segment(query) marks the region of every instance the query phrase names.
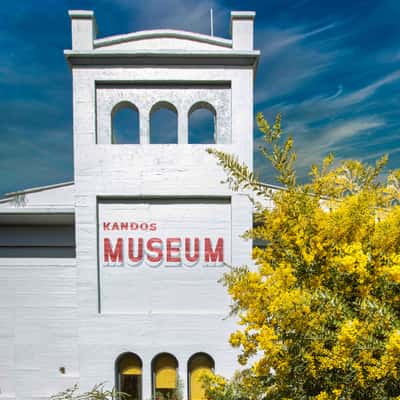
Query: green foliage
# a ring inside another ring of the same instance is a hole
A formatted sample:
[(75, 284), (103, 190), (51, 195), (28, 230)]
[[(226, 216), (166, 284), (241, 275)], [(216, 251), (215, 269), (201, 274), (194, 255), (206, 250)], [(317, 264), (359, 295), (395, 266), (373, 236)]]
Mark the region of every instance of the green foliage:
[(223, 166), (227, 172), (227, 176), (226, 180), (220, 183), (226, 183), (230, 185), (232, 189), (236, 191), (240, 189), (252, 189), (256, 191), (261, 191), (265, 187), (254, 174), (254, 173), (250, 171), (249, 167), (243, 163), (239, 163), (238, 157), (230, 154), (227, 154), (222, 151), (215, 149), (210, 148), (206, 150), (211, 154), (214, 154), (218, 158), (219, 164)]
[[(235, 267), (224, 276), (223, 282), (232, 298), (233, 303), (232, 312), (238, 316), (239, 328), (231, 334), (230, 343), (239, 350), (238, 362), (245, 367), (232, 381), (215, 375), (205, 380), (206, 393), (211, 400), (255, 399), (376, 400), (400, 399), (400, 171), (382, 174), (388, 158), (384, 157), (371, 166), (354, 159), (336, 163), (333, 155), (329, 155), (320, 166), (313, 165), (310, 169), (310, 181), (304, 184), (297, 183), (292, 137), (285, 139), (281, 127), (281, 116), (277, 117), (271, 128), (263, 116), (258, 114), (257, 123), (264, 136), (261, 152), (274, 168), (284, 188), (276, 190), (260, 182), (246, 165), (240, 163), (237, 158), (215, 150), (209, 150), (228, 174), (227, 183), (235, 190), (250, 192), (258, 206), (255, 227), (246, 233), (246, 237), (264, 242), (267, 246), (254, 249), (252, 256), (257, 268)], [(273, 208), (263, 208), (264, 200), (273, 201)]]
[(258, 381), (256, 385), (248, 386), (248, 379), (251, 375), (250, 370), (237, 371), (232, 378), (228, 380), (222, 377), (211, 374), (205, 374), (201, 379), (204, 387), (207, 388), (207, 398), (214, 400), (244, 400), (248, 398), (248, 392), (250, 391), (254, 394), (259, 392)]
[[(293, 150), (293, 138), (289, 137), (282, 143), (281, 115), (278, 114), (272, 127), (270, 126), (261, 113), (257, 115), (257, 123), (258, 127), (263, 134), (263, 141), (265, 145), (258, 146), (261, 153), (267, 158), (278, 173), (278, 179), (281, 183), (289, 188), (295, 187), (296, 182), (296, 173), (294, 167), (294, 163), (296, 159), (296, 154)], [(236, 191), (242, 189), (252, 189), (254, 193), (259, 195), (267, 193), (269, 196), (268, 186), (261, 182), (258, 177), (254, 174), (246, 164), (239, 162), (236, 156), (228, 154), (216, 149), (210, 148), (206, 150), (217, 157), (219, 163), (225, 170), (228, 178), (223, 183), (229, 184), (232, 189)]]
[(72, 387), (65, 390), (57, 394), (50, 397), (50, 400), (124, 400), (124, 399), (128, 400), (130, 397), (128, 394), (121, 392), (116, 391), (115, 388), (109, 390), (105, 389), (105, 383), (101, 383), (95, 385), (89, 392), (79, 393), (79, 386), (76, 384)]

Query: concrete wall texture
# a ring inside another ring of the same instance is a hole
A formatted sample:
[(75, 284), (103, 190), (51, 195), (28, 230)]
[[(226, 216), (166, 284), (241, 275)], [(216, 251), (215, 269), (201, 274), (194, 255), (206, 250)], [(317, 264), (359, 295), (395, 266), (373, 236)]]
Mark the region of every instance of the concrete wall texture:
[[(224, 260), (227, 264), (240, 265), (250, 263), (251, 245), (239, 236), (252, 225), (252, 207), (245, 193), (236, 193), (220, 183), (225, 174), (205, 149), (211, 145), (235, 155), (251, 166), (253, 150), (253, 84), (259, 53), (253, 49), (253, 12), (231, 12), (232, 40), (173, 30), (148, 31), (97, 39), (95, 18), (91, 11), (71, 11), (72, 49), (64, 51), (73, 75), (74, 183), (11, 196), (0, 203), (0, 240), (7, 238), (7, 246), (18, 248), (18, 233), (28, 223), (32, 238), (38, 231), (42, 247), (46, 236), (44, 225), (52, 225), (57, 244), (75, 242), (76, 257), (58, 257), (44, 251), (32, 256), (0, 251), (0, 399), (43, 399), (75, 383), (85, 390), (100, 382), (115, 385), (115, 360), (124, 352), (133, 352), (142, 359), (142, 399), (152, 398), (152, 360), (158, 353), (169, 352), (177, 358), (179, 375), (187, 387), (187, 362), (194, 353), (205, 352), (215, 360), (215, 372), (230, 376), (236, 368), (236, 355), (227, 342), (235, 326), (234, 318), (228, 318), (230, 301), (224, 289), (217, 281), (226, 270), (225, 265), (208, 265), (200, 259), (191, 266), (181, 261), (184, 239), (209, 238), (214, 247), (220, 237), (224, 246)], [(105, 266), (104, 239), (109, 238), (113, 252), (119, 236), (127, 246), (129, 240), (158, 238), (166, 244), (168, 238), (181, 238), (177, 249), (171, 250), (176, 260), (170, 265), (163, 260), (153, 265), (143, 263), (133, 266), (120, 260)], [(156, 103), (173, 105), (177, 110), (178, 144), (150, 144), (150, 117), (152, 108)], [(139, 111), (140, 144), (112, 144), (112, 109), (128, 102)], [(215, 114), (215, 145), (188, 144), (188, 114), (196, 103), (211, 108)], [(105, 232), (106, 222), (117, 223), (156, 224), (153, 232), (146, 227)], [(70, 232), (75, 225), (75, 237)], [(11, 240), (7, 232), (14, 232)]]

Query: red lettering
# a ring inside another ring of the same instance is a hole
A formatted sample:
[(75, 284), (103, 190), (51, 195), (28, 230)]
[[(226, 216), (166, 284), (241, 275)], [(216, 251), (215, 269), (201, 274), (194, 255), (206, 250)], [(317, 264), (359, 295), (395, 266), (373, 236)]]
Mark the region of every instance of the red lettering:
[(110, 230), (110, 227), (111, 223), (109, 222), (105, 223), (103, 223), (103, 230)]
[[(180, 246), (181, 242), (180, 238), (167, 238), (166, 242), (167, 252), (167, 256), (166, 258), (167, 262), (175, 263), (179, 263), (181, 262), (180, 253)], [(174, 255), (171, 253), (175, 253), (178, 252), (178, 255)], [(174, 244), (175, 241), (175, 246)]]
[[(147, 239), (142, 237), (137, 238), (135, 237), (126, 238), (127, 242), (124, 253), (124, 237), (118, 237), (116, 238), (103, 238), (104, 252), (103, 261), (105, 265), (120, 265), (124, 263), (124, 258), (126, 263), (133, 266), (146, 261), (149, 265), (154, 264), (158, 265), (163, 261), (171, 265), (184, 263), (188, 266), (192, 266), (202, 260), (203, 254), (199, 254), (203, 249), (200, 242), (202, 239), (198, 237), (190, 238), (171, 237), (163, 239), (155, 237)], [(224, 238), (214, 238), (206, 237), (204, 239), (204, 264), (220, 264), (224, 262)], [(119, 230), (124, 230), (129, 229), (131, 223), (111, 223), (103, 223), (104, 230), (113, 229), (115, 224), (119, 225)], [(138, 229), (145, 229), (145, 224), (150, 231), (151, 223), (140, 223)]]
[(156, 223), (151, 223), (150, 226), (150, 231), (155, 231), (157, 228)]
[(121, 222), (120, 225), (120, 229), (123, 230), (128, 230), (128, 228), (129, 224), (126, 222)]
[[(148, 251), (153, 253), (153, 255), (148, 253), (147, 257), (148, 261), (152, 262), (153, 263), (157, 263), (161, 261), (163, 256), (162, 247), (162, 240), (158, 238), (152, 238), (147, 241), (147, 249)], [(154, 246), (154, 245), (158, 245), (159, 246)]]
[(199, 257), (199, 252), (200, 242), (199, 238), (195, 238), (194, 241), (194, 253), (192, 257), (190, 249), (191, 245), (191, 239), (189, 238), (185, 238), (185, 256), (186, 260), (192, 263), (194, 263), (198, 261)]
[(110, 239), (106, 238), (104, 240), (104, 262), (106, 263), (110, 263), (121, 264), (123, 261), (123, 240), (122, 238), (118, 238), (114, 250), (112, 248), (111, 244)]
[(137, 230), (139, 226), (137, 223), (133, 222), (130, 224), (130, 229), (133, 230)]
[(138, 246), (137, 255), (134, 254), (134, 239), (129, 237), (128, 242), (128, 257), (131, 262), (136, 263), (140, 262), (143, 258), (143, 238), (139, 238), (138, 241)]
[(205, 261), (208, 262), (223, 262), (224, 256), (224, 252), (223, 245), (224, 247), (223, 238), (219, 238), (217, 239), (217, 243), (215, 247), (215, 250), (213, 250), (212, 245), (211, 239), (209, 238), (205, 238)]
[(146, 223), (141, 223), (140, 225), (140, 229), (143, 230), (148, 230), (148, 224)]
[(115, 222), (114, 222), (112, 226), (112, 230), (119, 230), (119, 224)]

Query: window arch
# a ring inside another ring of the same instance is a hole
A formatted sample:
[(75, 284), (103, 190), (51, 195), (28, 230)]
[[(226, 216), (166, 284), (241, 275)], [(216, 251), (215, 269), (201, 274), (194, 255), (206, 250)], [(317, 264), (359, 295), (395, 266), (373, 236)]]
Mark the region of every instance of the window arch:
[(207, 400), (200, 379), (203, 374), (209, 371), (213, 371), (215, 366), (213, 358), (209, 355), (205, 353), (195, 353), (188, 361), (188, 382), (189, 400)]
[(142, 400), (142, 362), (139, 356), (133, 353), (124, 353), (119, 356), (116, 361), (115, 369), (116, 373), (116, 387), (118, 391), (124, 392), (130, 395), (130, 400)]
[(153, 358), (152, 364), (152, 377), (153, 395), (153, 399), (157, 399), (158, 395), (162, 398), (171, 398), (176, 395), (176, 391), (178, 387), (178, 376), (177, 372), (178, 366), (178, 362), (176, 358), (171, 354), (167, 353), (162, 353)]
[(216, 132), (215, 128), (216, 124), (216, 112), (214, 108), (208, 103), (204, 102), (200, 102), (193, 105), (189, 111), (188, 117), (189, 119), (189, 143), (194, 144), (212, 144), (216, 143)]
[(173, 104), (164, 101), (155, 104), (152, 108), (150, 112), (150, 143), (157, 144), (178, 144), (178, 114), (177, 110)]
[(139, 113), (137, 107), (129, 102), (125, 101), (117, 104), (113, 109), (111, 113), (111, 144), (140, 144), (139, 118)]

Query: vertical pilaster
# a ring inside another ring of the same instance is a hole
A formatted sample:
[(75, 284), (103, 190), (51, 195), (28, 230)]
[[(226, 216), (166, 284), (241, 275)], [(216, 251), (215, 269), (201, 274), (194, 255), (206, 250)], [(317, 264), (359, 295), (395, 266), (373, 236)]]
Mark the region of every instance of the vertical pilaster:
[(255, 12), (241, 11), (232, 11), (231, 14), (231, 30), (233, 46), (233, 50), (253, 50), (254, 46), (253, 41), (254, 43), (254, 24)]
[(188, 110), (181, 107), (178, 111), (178, 143), (181, 144), (187, 144), (188, 142), (188, 127), (189, 129), (188, 122)]
[(140, 144), (149, 144), (150, 142), (150, 114), (151, 110), (143, 107), (143, 109), (140, 109), (139, 118), (140, 141)]
[(96, 22), (93, 11), (79, 10), (72, 10), (68, 12), (71, 19), (72, 46), (72, 50), (82, 50), (80, 51), (89, 50), (93, 50), (93, 42), (96, 36), (97, 32), (97, 27)]

